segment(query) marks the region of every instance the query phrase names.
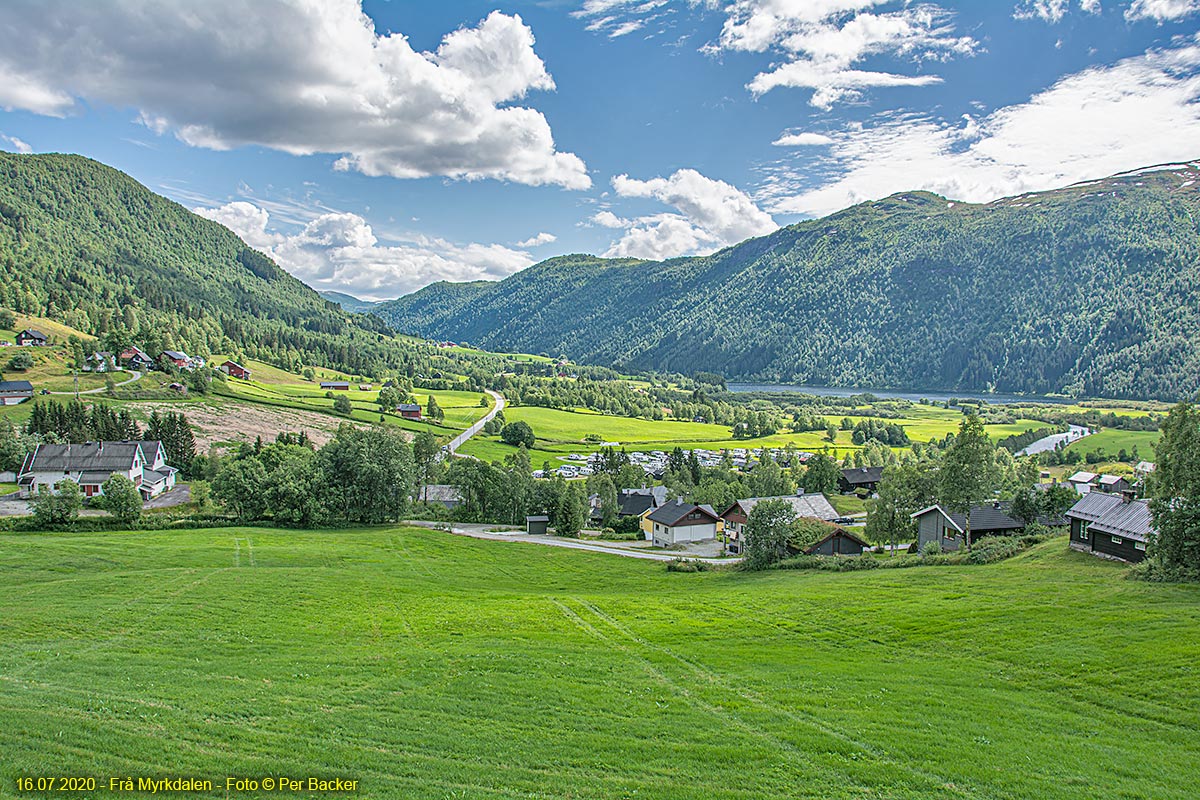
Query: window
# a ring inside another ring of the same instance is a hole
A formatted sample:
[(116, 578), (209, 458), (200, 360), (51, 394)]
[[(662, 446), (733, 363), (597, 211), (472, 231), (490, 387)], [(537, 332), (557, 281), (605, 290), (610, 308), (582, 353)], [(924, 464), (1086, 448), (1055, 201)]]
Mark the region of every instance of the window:
[(1120, 537), (1116, 536), (1112, 536), (1111, 539), (1112, 543), (1119, 545), (1124, 543), (1124, 540)]
[(1146, 551), (1146, 544), (1142, 542), (1135, 542), (1135, 549), (1139, 551)]

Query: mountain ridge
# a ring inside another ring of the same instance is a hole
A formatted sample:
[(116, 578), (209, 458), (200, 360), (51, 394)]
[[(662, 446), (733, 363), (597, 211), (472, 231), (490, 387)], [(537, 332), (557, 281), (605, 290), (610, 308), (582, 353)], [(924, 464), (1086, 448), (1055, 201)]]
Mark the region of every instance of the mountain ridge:
[(465, 339), (483, 347), (567, 355), (580, 361), (643, 370), (720, 372), (730, 379), (907, 389), (985, 391), (1169, 399), (1191, 395), (1200, 379), (1200, 347), (1192, 334), (1200, 320), (1200, 239), (1195, 222), (1200, 211), (1200, 162), (1142, 168), (1124, 174), (978, 204), (955, 201), (924, 191), (900, 192), (813, 220), (805, 220), (706, 256), (661, 261), (611, 260), (585, 255), (557, 257), (488, 285), (436, 284), (372, 310), (395, 328), (435, 338)]

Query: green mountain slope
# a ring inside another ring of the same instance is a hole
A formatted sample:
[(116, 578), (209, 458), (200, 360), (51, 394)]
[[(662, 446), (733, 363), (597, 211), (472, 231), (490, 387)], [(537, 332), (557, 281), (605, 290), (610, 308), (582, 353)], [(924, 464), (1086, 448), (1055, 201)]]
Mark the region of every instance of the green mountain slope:
[(239, 347), (248, 356), (288, 366), (298, 362), (370, 373), (374, 365), (395, 363), (400, 351), (389, 329), (375, 318), (348, 314), (287, 273), (222, 226), (148, 190), (126, 174), (86, 158), (68, 155), (0, 155), (0, 306), (53, 318), (90, 333), (135, 341), (152, 350), (172, 348), (200, 354), (227, 352)]
[(398, 329), (438, 338), (464, 339), (489, 348), (566, 354), (582, 361), (690, 373), (704, 369), (743, 379), (836, 385), (1172, 398), (1193, 394), (1200, 383), (1200, 185), (1200, 167), (1190, 164), (1129, 174), (981, 205), (953, 202), (926, 192), (905, 193), (797, 224), (705, 257), (641, 263), (572, 255), (537, 264), (498, 283), (464, 286), (437, 284), (373, 310)]
[(320, 297), (336, 304), (348, 312), (357, 313), (367, 313), (379, 302), (364, 300), (345, 293), (334, 291), (317, 291)]

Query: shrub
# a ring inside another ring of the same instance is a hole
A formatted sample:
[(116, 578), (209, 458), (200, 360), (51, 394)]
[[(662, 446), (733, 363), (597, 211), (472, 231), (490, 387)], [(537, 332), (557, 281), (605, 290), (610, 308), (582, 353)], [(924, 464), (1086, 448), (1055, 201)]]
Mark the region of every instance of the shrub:
[(677, 558), (668, 562), (666, 567), (668, 572), (675, 572), (692, 573), (709, 571), (712, 565), (706, 562), (686, 559), (682, 558)]
[(1014, 537), (987, 537), (977, 542), (972, 550), (966, 555), (965, 562), (969, 564), (985, 564), (992, 563), (1009, 558), (1022, 551), (1023, 547), (1018, 539)]
[(939, 555), (942, 554), (942, 548), (940, 542), (934, 541), (929, 541), (920, 550), (921, 555), (926, 557)]

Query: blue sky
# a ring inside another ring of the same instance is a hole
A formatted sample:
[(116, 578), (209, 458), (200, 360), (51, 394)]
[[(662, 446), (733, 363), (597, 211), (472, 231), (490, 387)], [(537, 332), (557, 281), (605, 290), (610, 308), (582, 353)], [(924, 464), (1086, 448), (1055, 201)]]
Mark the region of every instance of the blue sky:
[(926, 3), (877, 0), (515, 0), (436, 2), (357, 0), (166, 3), (135, 0), (9, 0), (0, 34), (0, 149), (81, 153), (126, 171), (153, 189), (223, 223), (311, 285), (377, 299), (399, 296), (435, 280), (498, 279), (547, 257), (576, 251), (651, 259), (705, 253), (789, 223), (903, 190), (921, 188), (976, 203), (1152, 164), (1200, 158), (1200, 0), (1000, 0)]

